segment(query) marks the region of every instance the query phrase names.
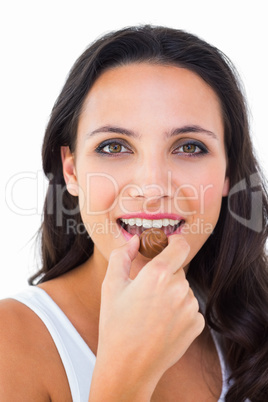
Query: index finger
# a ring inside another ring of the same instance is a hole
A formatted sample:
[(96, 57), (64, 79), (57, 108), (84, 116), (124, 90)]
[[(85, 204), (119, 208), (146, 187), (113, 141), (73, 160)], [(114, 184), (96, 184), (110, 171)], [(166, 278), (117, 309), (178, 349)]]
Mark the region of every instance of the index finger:
[(182, 235), (177, 234), (175, 235), (169, 236), (168, 241), (168, 246), (159, 254), (150, 261), (146, 266), (149, 269), (160, 267), (163, 269), (163, 267), (172, 274), (176, 273), (182, 266), (186, 259), (188, 255), (190, 250), (190, 246)]

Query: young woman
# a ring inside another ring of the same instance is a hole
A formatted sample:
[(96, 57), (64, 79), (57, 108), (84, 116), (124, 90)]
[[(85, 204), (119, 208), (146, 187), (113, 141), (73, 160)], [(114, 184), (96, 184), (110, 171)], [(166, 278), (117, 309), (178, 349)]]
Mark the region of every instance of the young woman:
[[(13, 298), (0, 302), (0, 401), (11, 401), (170, 402), (185, 401), (266, 401), (268, 393), (268, 286), (267, 259), (264, 251), (267, 234), (267, 198), (260, 171), (252, 150), (245, 103), (234, 68), (224, 54), (198, 38), (183, 31), (160, 27), (143, 26), (129, 28), (106, 35), (90, 46), (76, 62), (54, 107), (46, 132), (43, 147), (43, 166), (49, 182), (41, 231), (43, 264), (39, 272), (30, 281), (31, 287)], [(147, 227), (160, 227), (168, 235), (168, 246), (153, 259), (146, 258), (139, 251), (139, 236)]]

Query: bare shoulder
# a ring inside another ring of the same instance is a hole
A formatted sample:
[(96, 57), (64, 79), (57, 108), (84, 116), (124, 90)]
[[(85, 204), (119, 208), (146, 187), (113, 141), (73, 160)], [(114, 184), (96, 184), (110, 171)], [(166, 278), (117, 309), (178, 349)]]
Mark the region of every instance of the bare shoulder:
[(39, 402), (57, 400), (52, 395), (57, 394), (58, 385), (54, 384), (57, 374), (61, 380), (62, 369), (63, 371), (63, 384), (66, 384), (66, 380), (59, 356), (53, 342), (41, 320), (27, 307), (23, 304), (13, 299), (0, 300), (0, 400), (4, 402), (12, 400), (14, 402), (24, 400), (32, 400)]
[(31, 332), (29, 329), (32, 323), (30, 317), (28, 309), (20, 303), (12, 299), (0, 300), (0, 336), (1, 340), (0, 344), (1, 362), (0, 370), (2, 370), (3, 362), (6, 367), (13, 364), (15, 360), (17, 365), (24, 362), (20, 362), (24, 355), (28, 356), (27, 352), (30, 346), (30, 341), (29, 336)]
[(34, 318), (28, 310), (27, 307), (12, 299), (8, 299), (0, 301), (0, 397), (3, 402), (12, 400), (13, 402), (24, 400), (51, 401), (48, 394), (40, 380), (38, 364), (34, 358), (35, 349), (33, 336), (35, 323)]

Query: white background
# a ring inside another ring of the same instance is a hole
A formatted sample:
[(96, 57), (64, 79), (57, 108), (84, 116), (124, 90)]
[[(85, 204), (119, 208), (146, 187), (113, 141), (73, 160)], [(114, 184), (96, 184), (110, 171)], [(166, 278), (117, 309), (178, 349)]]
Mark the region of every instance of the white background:
[[(267, 73), (268, 69), (268, 30), (266, 1), (228, 0), (223, 1), (211, 0), (174, 0), (96, 1), (75, 0), (17, 1), (8, 0), (0, 9), (1, 64), (0, 62), (1, 133), (1, 229), (0, 298), (5, 297), (27, 286), (27, 278), (36, 270), (37, 260), (34, 249), (34, 237), (41, 221), (41, 214), (46, 184), (41, 171), (41, 147), (44, 130), (53, 104), (73, 63), (92, 40), (108, 31), (142, 23), (158, 24), (188, 30), (218, 47), (228, 55), (237, 67), (244, 83), (251, 113), (251, 121), (253, 140), (263, 167), (268, 171), (267, 155), (268, 137), (267, 123), (268, 107), (267, 97), (268, 89)], [(25, 177), (19, 181), (20, 175)], [(21, 209), (27, 210), (22, 214)]]

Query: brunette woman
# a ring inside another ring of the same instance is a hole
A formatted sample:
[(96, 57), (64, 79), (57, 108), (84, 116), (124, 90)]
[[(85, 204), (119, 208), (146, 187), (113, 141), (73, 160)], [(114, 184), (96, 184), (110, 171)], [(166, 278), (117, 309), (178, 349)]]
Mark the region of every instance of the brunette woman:
[[(265, 244), (267, 237), (267, 196), (260, 170), (254, 155), (250, 138), (245, 101), (235, 69), (223, 53), (192, 34), (164, 27), (140, 26), (113, 32), (99, 39), (88, 48), (76, 62), (54, 107), (46, 131), (43, 147), (43, 166), (49, 182), (41, 230), (42, 248), (42, 267), (30, 281), (31, 287), (13, 298), (0, 303), (0, 401), (30, 401), (151, 402), (199, 401), (266, 402), (268, 393), (268, 280)], [(158, 227), (168, 236), (168, 246), (154, 258), (146, 258), (138, 251), (141, 233), (148, 227)]]

